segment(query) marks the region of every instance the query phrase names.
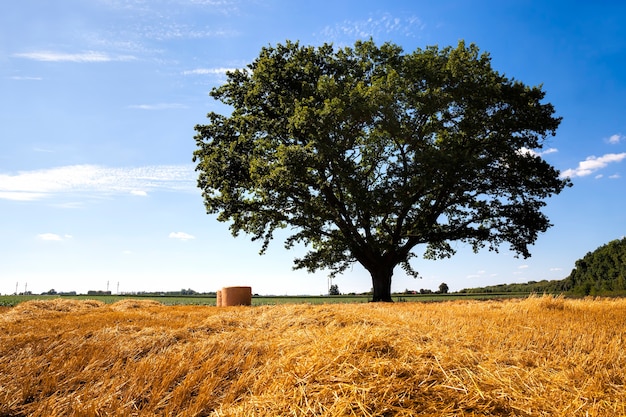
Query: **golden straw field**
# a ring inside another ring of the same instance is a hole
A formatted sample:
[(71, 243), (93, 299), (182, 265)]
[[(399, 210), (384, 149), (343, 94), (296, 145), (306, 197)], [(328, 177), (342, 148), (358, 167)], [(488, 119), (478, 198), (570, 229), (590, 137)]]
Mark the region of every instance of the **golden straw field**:
[(589, 299), (575, 300), (545, 296), (503, 301), (457, 301), (437, 303), (290, 305), (239, 307), (163, 306), (156, 302), (128, 300), (109, 305), (96, 301), (65, 300), (31, 301), (0, 310), (0, 416), (460, 416), (626, 416), (626, 299)]

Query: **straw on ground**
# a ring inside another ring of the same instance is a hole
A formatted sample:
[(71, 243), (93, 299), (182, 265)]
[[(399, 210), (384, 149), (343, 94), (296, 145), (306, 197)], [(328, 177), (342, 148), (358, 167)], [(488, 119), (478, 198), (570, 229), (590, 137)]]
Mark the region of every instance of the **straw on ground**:
[(316, 305), (292, 305), (222, 308), (191, 306), (164, 306), (154, 302), (126, 301), (110, 305), (99, 302), (65, 300), (31, 301), (0, 312), (0, 416), (134, 415), (203, 416), (399, 416), (422, 415), (453, 416), (491, 415), (514, 416), (626, 416), (626, 352), (625, 347), (626, 299), (569, 300), (545, 296), (522, 300), (427, 303)]

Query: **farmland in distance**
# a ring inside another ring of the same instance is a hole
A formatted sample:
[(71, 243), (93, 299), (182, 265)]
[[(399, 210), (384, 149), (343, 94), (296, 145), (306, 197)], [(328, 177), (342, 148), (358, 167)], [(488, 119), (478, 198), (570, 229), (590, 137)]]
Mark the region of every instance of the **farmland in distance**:
[[(31, 300), (54, 300), (60, 298), (74, 300), (95, 300), (110, 304), (121, 301), (132, 299), (153, 300), (165, 305), (193, 305), (216, 306), (216, 295), (189, 295), (185, 296), (159, 295), (133, 295), (52, 295), (0, 295), (0, 307), (13, 307), (23, 302)], [(252, 305), (305, 304), (368, 303), (371, 299), (371, 295), (347, 295), (329, 296), (325, 295), (317, 296), (306, 295), (298, 296), (292, 296), (254, 295), (252, 299)], [(501, 292), (503, 293), (491, 292), (489, 293), (461, 293), (439, 294), (435, 293), (429, 294), (395, 294), (391, 296), (394, 302), (426, 302), (437, 301), (493, 299), (527, 297), (530, 293)]]

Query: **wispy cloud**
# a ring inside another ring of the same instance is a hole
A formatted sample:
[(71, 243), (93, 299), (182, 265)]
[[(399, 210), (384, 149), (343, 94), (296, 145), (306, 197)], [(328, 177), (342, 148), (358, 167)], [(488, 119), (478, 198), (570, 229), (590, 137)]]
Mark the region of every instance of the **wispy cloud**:
[(176, 239), (184, 241), (195, 239), (195, 236), (189, 234), (184, 232), (172, 232), (169, 234), (169, 238)]
[(159, 41), (183, 39), (197, 39), (220, 38), (231, 38), (239, 35), (239, 32), (233, 30), (221, 29), (217, 29), (206, 27), (198, 27), (181, 24), (169, 23), (162, 22), (161, 24), (149, 27), (148, 26), (141, 29), (141, 36), (151, 39)]
[(49, 241), (61, 241), (69, 239), (73, 238), (72, 237), (71, 235), (66, 234), (63, 236), (53, 233), (44, 233), (36, 235), (38, 240)]
[(415, 36), (417, 32), (423, 30), (425, 26), (421, 20), (415, 16), (403, 17), (395, 17), (388, 13), (385, 13), (378, 17), (373, 17), (363, 20), (346, 20), (341, 23), (334, 26), (327, 26), (322, 30), (321, 35), (330, 39), (334, 39), (348, 37), (354, 39), (362, 39), (371, 37), (376, 38), (392, 34), (400, 34), (406, 36)]
[(154, 104), (146, 104), (132, 105), (128, 107), (134, 109), (147, 110), (156, 110), (179, 109), (184, 109), (188, 107), (183, 104), (179, 103), (158, 103)]
[(590, 175), (599, 170), (606, 167), (609, 163), (616, 163), (620, 162), (626, 158), (626, 152), (617, 154), (615, 153), (606, 154), (600, 157), (590, 156), (586, 160), (579, 162), (578, 167), (573, 169), (568, 169), (561, 173), (561, 177), (566, 178), (581, 177)]
[(49, 149), (39, 147), (35, 147), (34, 146), (33, 151), (40, 153), (54, 153), (54, 151)]
[(237, 70), (234, 68), (225, 68), (222, 67), (218, 68), (201, 68), (190, 70), (183, 71), (183, 75), (224, 75), (228, 72)]
[[(227, 14), (239, 12), (241, 0), (170, 0), (166, 2), (160, 2), (164, 8), (170, 6), (173, 10), (179, 10), (188, 6), (194, 6), (203, 8), (214, 13)], [(145, 13), (152, 12), (154, 8), (151, 3), (144, 0), (98, 0), (112, 8), (128, 11), (141, 11)]]
[(615, 134), (611, 136), (606, 140), (611, 144), (618, 144), (626, 139), (626, 136), (619, 134)]
[(522, 147), (516, 152), (521, 155), (525, 155), (538, 156), (542, 156), (558, 152), (558, 149), (554, 148), (549, 148), (544, 151), (536, 151), (528, 148)]
[(194, 171), (194, 165), (172, 165), (150, 166), (131, 168), (114, 168), (91, 165), (77, 165), (30, 171), (24, 171), (13, 174), (0, 174), (0, 199), (24, 201), (32, 201), (60, 195), (91, 194), (134, 194), (160, 190), (167, 191), (182, 191), (189, 192), (195, 189), (196, 175)]
[(13, 80), (24, 81), (40, 81), (44, 79), (42, 77), (24, 76), (11, 76), (13, 77), (8, 77)]
[(38, 61), (51, 62), (62, 62), (85, 63), (95, 63), (117, 61), (131, 61), (137, 59), (135, 56), (129, 55), (111, 55), (105, 52), (89, 51), (78, 53), (69, 53), (50, 51), (35, 51), (31, 52), (17, 53), (13, 55), (16, 57)]

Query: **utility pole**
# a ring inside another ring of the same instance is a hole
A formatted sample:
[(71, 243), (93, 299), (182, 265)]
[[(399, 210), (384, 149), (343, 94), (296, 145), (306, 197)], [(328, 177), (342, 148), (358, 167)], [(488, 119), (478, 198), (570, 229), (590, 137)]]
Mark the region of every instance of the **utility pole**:
[(18, 293), (18, 288), (19, 282), (16, 282), (15, 295), (19, 294)]
[(116, 294), (119, 295), (119, 280), (117, 283), (117, 290)]

